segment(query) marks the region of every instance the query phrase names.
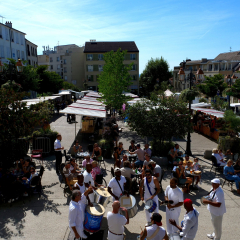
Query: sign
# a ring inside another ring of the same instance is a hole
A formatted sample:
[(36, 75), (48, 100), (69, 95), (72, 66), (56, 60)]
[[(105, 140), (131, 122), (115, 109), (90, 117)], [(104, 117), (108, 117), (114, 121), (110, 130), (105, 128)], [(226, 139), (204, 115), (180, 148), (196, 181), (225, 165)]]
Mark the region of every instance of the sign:
[(12, 53), (12, 55), (15, 59), (15, 53)]

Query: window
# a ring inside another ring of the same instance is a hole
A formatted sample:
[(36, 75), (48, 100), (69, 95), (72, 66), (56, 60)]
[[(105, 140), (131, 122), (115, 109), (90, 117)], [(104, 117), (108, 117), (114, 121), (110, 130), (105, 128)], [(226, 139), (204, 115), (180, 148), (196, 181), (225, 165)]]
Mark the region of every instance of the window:
[(20, 35), (21, 45), (24, 45), (24, 36), (22, 35)]
[(67, 73), (67, 67), (64, 67), (64, 73)]
[(21, 59), (24, 60), (24, 51), (21, 51)]
[(20, 59), (20, 50), (17, 50), (17, 59)]
[(98, 65), (98, 69), (99, 71), (103, 71), (103, 65)]
[(93, 70), (93, 65), (87, 65), (87, 68), (88, 72), (94, 71)]
[(9, 40), (9, 29), (7, 28), (5, 28), (5, 34), (6, 40)]
[(66, 59), (64, 59), (63, 62), (65, 65), (67, 63)]
[(29, 60), (28, 59), (28, 64), (31, 65), (31, 61)]
[(50, 69), (53, 70), (53, 65), (50, 65)]
[(93, 81), (93, 75), (87, 75), (87, 81)]
[(67, 76), (64, 76), (64, 80), (67, 81)]
[(76, 85), (76, 80), (72, 80), (72, 84)]
[(136, 81), (137, 80), (137, 76), (135, 75), (133, 75), (131, 76), (133, 81)]
[(16, 39), (16, 43), (19, 44), (19, 36), (18, 32), (15, 33)]
[(93, 54), (87, 54), (87, 60), (89, 61), (93, 60)]
[(60, 57), (58, 57), (56, 59), (58, 63), (60, 61)]
[(0, 38), (3, 38), (2, 27), (0, 25)]
[(14, 34), (12, 30), (11, 33), (11, 41), (14, 42)]
[(136, 71), (136, 65), (134, 65), (136, 64), (132, 65), (132, 69), (130, 70), (135, 71)]
[(60, 69), (60, 65), (57, 65), (57, 69)]
[(136, 60), (136, 54), (130, 54), (130, 60)]
[(6, 58), (11, 58), (11, 54), (10, 47), (6, 47), (7, 52), (6, 53)]
[(4, 58), (5, 57), (4, 52), (4, 46), (2, 45), (0, 45), (0, 57)]
[(103, 54), (98, 54), (98, 60), (103, 60)]
[(53, 58), (51, 56), (50, 58), (50, 62), (53, 62)]

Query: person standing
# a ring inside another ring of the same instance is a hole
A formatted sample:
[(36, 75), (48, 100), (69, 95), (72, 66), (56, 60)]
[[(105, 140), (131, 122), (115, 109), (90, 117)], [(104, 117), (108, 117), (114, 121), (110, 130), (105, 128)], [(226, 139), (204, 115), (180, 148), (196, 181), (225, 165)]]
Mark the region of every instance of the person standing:
[[(89, 163), (86, 165), (86, 169), (83, 174), (85, 187), (88, 189), (90, 186), (94, 189), (96, 189), (95, 186), (95, 184), (91, 174), (92, 169), (92, 165), (93, 164)], [(94, 202), (94, 196), (93, 191), (90, 195), (89, 193), (89, 198), (91, 202)]]
[[(151, 172), (148, 168), (145, 172), (145, 177), (141, 182), (139, 190), (140, 195), (142, 202), (144, 199), (145, 203), (148, 199), (152, 199), (156, 204), (157, 205), (154, 211), (156, 213), (158, 213), (159, 209), (158, 196), (159, 191), (160, 193), (160, 186), (158, 181), (156, 177), (151, 176)], [(147, 222), (146, 226), (149, 226), (151, 223), (151, 213), (147, 210), (145, 208), (145, 211)], [(145, 190), (144, 193), (144, 197), (143, 194), (143, 186)]]
[(140, 236), (140, 240), (145, 240), (147, 237), (147, 239), (156, 240), (169, 240), (168, 236), (165, 230), (162, 226), (162, 216), (158, 213), (153, 213), (151, 219), (151, 226), (145, 227), (144, 231), (142, 231)]
[(221, 187), (220, 186), (220, 180), (216, 178), (212, 180), (211, 179), (212, 187), (212, 188), (209, 194), (209, 196), (211, 200), (204, 199), (203, 202), (204, 204), (208, 204), (208, 206), (207, 208), (211, 214), (211, 218), (214, 230), (215, 231), (211, 234), (207, 234), (207, 237), (211, 239), (218, 240), (222, 239), (221, 238), (222, 230), (222, 226), (223, 214), (226, 213), (226, 208), (225, 204), (224, 193)]
[(82, 239), (86, 239), (88, 237), (84, 234), (83, 229), (83, 215), (82, 211), (81, 206), (79, 203), (79, 201), (83, 200), (92, 190), (91, 186), (85, 193), (81, 194), (82, 193), (78, 190), (74, 190), (72, 193), (72, 199), (69, 205), (69, 214), (68, 218), (69, 222), (69, 227), (72, 235), (77, 239), (81, 237)]
[(168, 234), (172, 234), (178, 231), (178, 229), (174, 226), (170, 224), (169, 219), (175, 220), (176, 224), (179, 225), (179, 218), (181, 210), (181, 206), (183, 205), (183, 193), (181, 189), (177, 186), (177, 181), (179, 181), (175, 178), (172, 178), (170, 181), (170, 185), (168, 186), (167, 187), (165, 191), (165, 199), (166, 201), (171, 200), (173, 201), (173, 204), (168, 204), (166, 207), (166, 218), (167, 230)]
[(108, 212), (107, 214), (108, 228), (108, 240), (123, 240), (124, 236), (123, 234), (124, 232), (124, 225), (129, 224), (129, 218), (127, 209), (122, 207), (121, 209), (125, 211), (125, 216), (119, 214), (120, 206), (120, 202), (118, 201), (114, 201), (112, 205), (112, 212)]
[(54, 147), (56, 159), (56, 174), (59, 174), (60, 166), (62, 162), (62, 154), (61, 150), (62, 150), (65, 148), (61, 146), (61, 142), (62, 138), (61, 134), (57, 134), (57, 137), (54, 143)]
[(170, 224), (171, 224), (180, 230), (180, 236), (183, 237), (182, 240), (192, 240), (195, 238), (198, 228), (198, 219), (199, 213), (192, 205), (192, 200), (188, 199), (185, 199), (184, 202), (184, 207), (186, 210), (187, 211), (181, 224), (181, 227), (176, 224), (176, 221), (171, 219), (169, 220)]

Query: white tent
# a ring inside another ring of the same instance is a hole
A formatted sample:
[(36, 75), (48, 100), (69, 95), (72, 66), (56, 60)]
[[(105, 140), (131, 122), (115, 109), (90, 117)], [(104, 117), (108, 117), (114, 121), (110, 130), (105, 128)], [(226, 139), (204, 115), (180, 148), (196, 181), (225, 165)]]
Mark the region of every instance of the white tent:
[(206, 103), (203, 102), (199, 103), (191, 104), (191, 106), (192, 108), (197, 107), (203, 108), (204, 107), (211, 107), (211, 104), (210, 103)]
[(90, 92), (85, 95), (88, 97), (101, 98), (101, 95), (99, 93), (95, 92)]
[(93, 105), (102, 106), (106, 106), (104, 104), (98, 101), (93, 101), (81, 100), (77, 100), (76, 103), (81, 104)]
[(192, 109), (196, 111), (200, 111), (207, 114), (214, 116), (216, 116), (218, 118), (223, 118), (224, 116), (224, 112), (213, 109), (207, 109), (203, 108), (193, 107)]
[(168, 97), (172, 96), (173, 95), (173, 91), (172, 93), (168, 88), (164, 93), (165, 96)]
[(123, 92), (123, 95), (133, 98), (140, 98), (136, 95), (131, 93), (127, 93)]

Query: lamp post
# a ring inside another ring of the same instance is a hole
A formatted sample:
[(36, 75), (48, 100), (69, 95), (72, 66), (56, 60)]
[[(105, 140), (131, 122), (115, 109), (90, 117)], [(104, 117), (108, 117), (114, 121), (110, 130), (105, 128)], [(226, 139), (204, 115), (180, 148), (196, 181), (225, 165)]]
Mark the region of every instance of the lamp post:
[[(224, 78), (226, 78), (227, 83), (230, 87), (231, 89), (232, 81), (231, 77), (232, 76), (228, 75)], [(228, 107), (230, 110), (230, 95), (228, 95)]]
[(1, 61), (1, 57), (0, 60), (0, 73), (4, 72), (3, 71), (4, 66)]

